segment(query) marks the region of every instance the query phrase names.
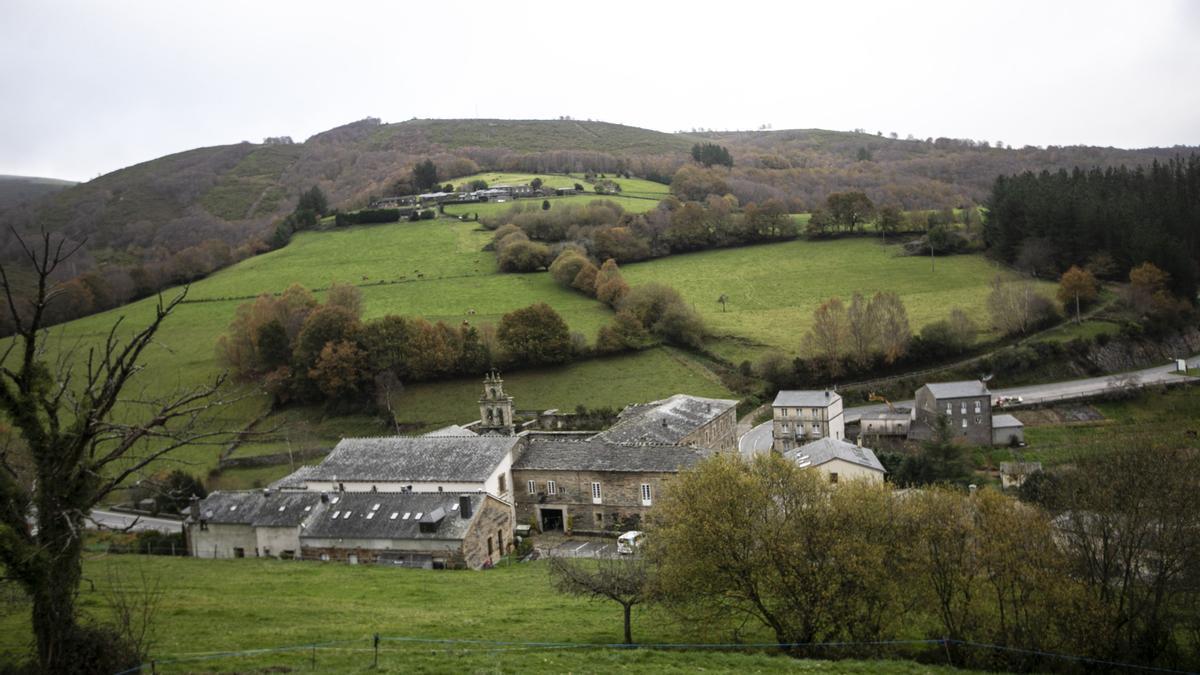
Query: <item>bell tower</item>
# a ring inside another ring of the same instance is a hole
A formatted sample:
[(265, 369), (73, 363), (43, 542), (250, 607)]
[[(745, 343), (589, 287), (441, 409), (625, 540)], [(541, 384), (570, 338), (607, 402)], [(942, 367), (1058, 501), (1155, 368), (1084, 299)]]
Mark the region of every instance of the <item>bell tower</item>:
[(503, 390), (503, 382), (498, 373), (493, 370), (486, 375), (483, 382), (483, 395), (479, 401), (480, 409), (480, 423), (478, 428), (481, 433), (494, 432), (506, 435), (512, 435), (515, 431), (513, 416), (513, 398), (505, 394)]

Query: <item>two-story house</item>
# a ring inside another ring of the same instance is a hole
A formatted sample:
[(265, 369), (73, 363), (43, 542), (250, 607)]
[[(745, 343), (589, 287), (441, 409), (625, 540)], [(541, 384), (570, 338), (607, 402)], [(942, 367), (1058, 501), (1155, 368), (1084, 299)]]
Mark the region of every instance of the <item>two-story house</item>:
[(773, 440), (772, 447), (775, 452), (783, 453), (817, 439), (826, 438), (841, 440), (845, 438), (845, 428), (842, 399), (836, 391), (827, 390), (783, 390), (778, 393), (773, 403)]
[(595, 438), (586, 439), (531, 437), (513, 467), (516, 523), (531, 524), (540, 530), (607, 531), (631, 526), (642, 518), (662, 496), (670, 481), (680, 470), (692, 467), (715, 451), (689, 446), (650, 444), (619, 444)]
[(945, 416), (955, 437), (961, 438), (974, 445), (991, 445), (993, 441), (991, 396), (985, 382), (975, 380), (940, 383), (928, 383), (916, 391), (912, 437), (929, 438), (937, 426), (939, 416)]

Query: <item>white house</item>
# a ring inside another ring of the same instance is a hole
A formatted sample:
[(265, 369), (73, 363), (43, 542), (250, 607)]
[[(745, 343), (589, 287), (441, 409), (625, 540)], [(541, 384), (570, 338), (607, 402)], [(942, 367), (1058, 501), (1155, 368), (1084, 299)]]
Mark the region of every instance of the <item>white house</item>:
[(848, 480), (866, 480), (882, 482), (886, 471), (871, 449), (833, 438), (823, 438), (784, 453), (785, 458), (795, 462), (802, 468), (810, 468), (820, 471), (832, 484)]
[(773, 403), (773, 450), (783, 453), (815, 439), (830, 438), (841, 440), (845, 438), (845, 426), (842, 399), (835, 390), (784, 390), (779, 392)]

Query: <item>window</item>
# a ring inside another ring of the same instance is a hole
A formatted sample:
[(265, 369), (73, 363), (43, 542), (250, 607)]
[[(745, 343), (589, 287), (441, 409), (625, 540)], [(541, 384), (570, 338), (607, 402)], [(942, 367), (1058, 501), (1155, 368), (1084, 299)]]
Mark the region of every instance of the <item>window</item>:
[(829, 475), (829, 480), (832, 485), (838, 483), (839, 477), (838, 473), (832, 471)]
[(494, 549), (493, 548), (493, 538), (489, 536), (487, 540), (487, 545), (488, 555), (489, 559), (493, 554)]
[(499, 492), (503, 494), (503, 493), (507, 492), (506, 481), (506, 475), (502, 473), (499, 476)]
[(952, 407), (952, 403), (948, 402), (946, 404), (946, 415), (951, 415), (953, 412)]
[(782, 416), (786, 418), (789, 414), (789, 409), (783, 407), (782, 412)]
[(603, 522), (604, 520), (602, 512), (594, 512), (594, 516), (595, 526), (598, 528), (603, 528)]
[(975, 402), (975, 413), (979, 415), (982, 411), (982, 405), (981, 401), (977, 400)]
[(964, 415), (967, 414), (967, 405), (965, 401), (960, 403), (960, 414)]
[(598, 504), (602, 503), (602, 495), (601, 484), (598, 482), (593, 482), (591, 485), (592, 497), (592, 501), (594, 504)]
[(643, 506), (652, 506), (652, 489), (650, 484), (641, 484), (641, 501)]
[(497, 532), (498, 548), (502, 556), (504, 554), (505, 550), (503, 532), (503, 530), (498, 530)]
[(813, 436), (819, 438), (821, 435), (821, 428), (819, 424), (814, 423), (812, 426), (812, 432)]
[(556, 481), (552, 480), (547, 480), (547, 488), (546, 490), (548, 495), (557, 495), (557, 488)]
[(533, 480), (527, 480), (527, 491), (529, 495), (536, 495), (536, 482)]
[(962, 420), (962, 426), (963, 428), (967, 428), (968, 424), (968, 419), (964, 417)]

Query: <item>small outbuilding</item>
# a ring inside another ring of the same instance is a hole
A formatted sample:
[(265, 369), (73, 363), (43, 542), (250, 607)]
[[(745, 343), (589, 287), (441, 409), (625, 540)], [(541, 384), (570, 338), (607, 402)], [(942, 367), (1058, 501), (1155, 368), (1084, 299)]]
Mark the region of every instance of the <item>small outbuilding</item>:
[(1025, 441), (1023, 430), (1023, 423), (1014, 416), (1007, 414), (992, 415), (992, 444), (999, 446), (1023, 445)]

